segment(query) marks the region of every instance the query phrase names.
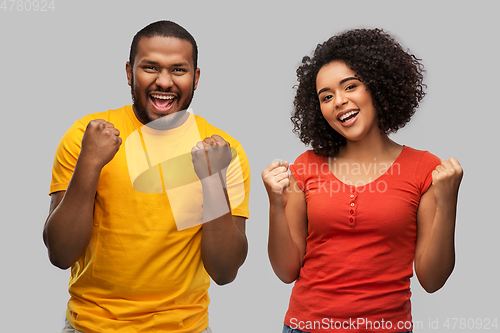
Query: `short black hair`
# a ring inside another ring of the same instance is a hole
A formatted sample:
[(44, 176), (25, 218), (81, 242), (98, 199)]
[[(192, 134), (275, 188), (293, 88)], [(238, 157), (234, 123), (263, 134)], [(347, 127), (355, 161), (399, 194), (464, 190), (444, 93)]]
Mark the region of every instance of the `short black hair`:
[(333, 129), (322, 115), (316, 88), (316, 78), (319, 71), (323, 66), (335, 61), (342, 61), (353, 71), (367, 87), (372, 97), (373, 105), (376, 109), (379, 128), (386, 134), (395, 132), (404, 126), (409, 121), (425, 94), (423, 80), (424, 69), (418, 58), (405, 49), (390, 35), (381, 29), (353, 29), (341, 33), (332, 37), (322, 44), (317, 46), (312, 57), (306, 56), (302, 58), (302, 63), (297, 70), (297, 76), (298, 82), (291, 120), (294, 126), (293, 130), (304, 144), (310, 145), (315, 153), (320, 156), (331, 157), (338, 153), (340, 147), (346, 144), (345, 138)]
[(188, 31), (178, 24), (172, 21), (162, 20), (150, 24), (145, 27), (138, 32), (134, 37), (131, 45), (130, 52), (129, 60), (131, 67), (133, 67), (137, 51), (139, 41), (144, 37), (150, 38), (155, 36), (168, 37), (172, 37), (188, 41), (192, 44), (192, 54), (194, 69), (197, 69), (198, 48), (196, 42), (194, 38)]

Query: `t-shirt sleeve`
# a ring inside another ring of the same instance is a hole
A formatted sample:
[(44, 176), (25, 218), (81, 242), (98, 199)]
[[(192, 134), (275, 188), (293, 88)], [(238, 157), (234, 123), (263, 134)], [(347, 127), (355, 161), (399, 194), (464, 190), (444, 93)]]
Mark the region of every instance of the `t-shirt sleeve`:
[(295, 180), (297, 184), (302, 191), (305, 191), (305, 177), (308, 161), (308, 155), (312, 153), (309, 151), (307, 151), (300, 155), (299, 155), (292, 165), (290, 165), (289, 169)]
[(248, 219), (249, 217), (249, 200), (251, 176), (250, 173), (250, 168), (247, 156), (241, 145), (238, 142), (234, 147), (231, 145), (236, 153), (226, 172), (227, 188), (232, 210), (232, 215), (244, 217)]
[(81, 148), (81, 142), (85, 129), (85, 125), (80, 121), (76, 121), (68, 130), (64, 135), (58, 145), (55, 156), (52, 171), (52, 177), (49, 194), (60, 191), (65, 191), (67, 188), (73, 174)]
[(441, 159), (427, 151), (425, 151), (422, 156), (417, 166), (416, 171), (417, 182), (418, 182), (421, 195), (423, 195), (428, 190), (432, 183), (432, 171), (434, 171), (437, 166), (441, 164)]

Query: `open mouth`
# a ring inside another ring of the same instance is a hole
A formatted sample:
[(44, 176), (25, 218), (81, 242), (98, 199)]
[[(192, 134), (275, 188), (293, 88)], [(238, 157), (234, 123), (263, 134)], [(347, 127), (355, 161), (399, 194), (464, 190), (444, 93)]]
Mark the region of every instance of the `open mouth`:
[(160, 111), (166, 111), (170, 108), (174, 101), (175, 101), (176, 97), (172, 95), (168, 95), (156, 94), (152, 93), (154, 94), (150, 94), (150, 99), (153, 105)]
[(338, 118), (341, 123), (344, 123), (354, 118), (358, 115), (359, 111), (360, 110), (353, 110), (355, 111), (351, 111), (344, 114), (340, 117)]

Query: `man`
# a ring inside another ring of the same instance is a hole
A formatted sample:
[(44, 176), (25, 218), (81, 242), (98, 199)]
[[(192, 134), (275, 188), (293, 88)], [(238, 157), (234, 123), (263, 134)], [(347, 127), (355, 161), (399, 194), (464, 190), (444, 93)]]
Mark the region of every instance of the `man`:
[(68, 303), (65, 332), (208, 332), (209, 276), (219, 285), (231, 282), (246, 258), (247, 246), (244, 223), (248, 217), (250, 174), (247, 158), (238, 141), (208, 123), (202, 118), (185, 111), (189, 106), (200, 77), (200, 70), (197, 66), (197, 48), (195, 40), (184, 28), (170, 21), (159, 21), (149, 25), (137, 33), (133, 40), (126, 70), (134, 104), (117, 109), (90, 115), (76, 122), (63, 137), (57, 150), (52, 174), (50, 211), (42, 235), (52, 264), (63, 269), (72, 268), (69, 289), (71, 297)]

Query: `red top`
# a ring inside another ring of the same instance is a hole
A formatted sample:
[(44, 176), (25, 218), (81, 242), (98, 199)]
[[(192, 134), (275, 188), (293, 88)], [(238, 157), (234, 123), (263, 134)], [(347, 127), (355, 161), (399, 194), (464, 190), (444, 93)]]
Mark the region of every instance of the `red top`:
[[(327, 158), (317, 156), (310, 150), (300, 155), (290, 169), (300, 188), (304, 191), (307, 205), (308, 227), (307, 247), (299, 277), (296, 281), (292, 293), (284, 324), (308, 332), (403, 332), (412, 330), (410, 279), (413, 275), (413, 264), (416, 241), (416, 215), (420, 199), (432, 183), (431, 173), (440, 162), (439, 158), (428, 152), (416, 150), (405, 146), (399, 156), (386, 172), (370, 183), (359, 187), (347, 185), (335, 177), (329, 169)], [(374, 162), (369, 165), (356, 165), (349, 171), (353, 174), (363, 172), (363, 168), (386, 168), (387, 164)]]

